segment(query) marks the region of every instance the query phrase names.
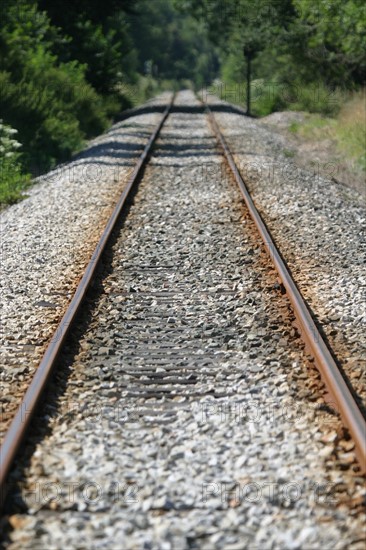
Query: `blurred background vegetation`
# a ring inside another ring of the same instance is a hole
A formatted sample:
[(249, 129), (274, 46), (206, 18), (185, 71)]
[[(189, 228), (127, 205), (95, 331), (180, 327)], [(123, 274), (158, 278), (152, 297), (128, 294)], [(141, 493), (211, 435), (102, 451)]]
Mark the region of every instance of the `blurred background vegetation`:
[(103, 132), (122, 110), (139, 104), (163, 90), (190, 87), (198, 91), (211, 91), (226, 101), (245, 104), (246, 64), (242, 49), (250, 47), (253, 52), (252, 81), (253, 112), (259, 116), (286, 109), (303, 110), (331, 117), (343, 112), (345, 133), (340, 139), (352, 132), (352, 109), (344, 110), (343, 105), (350, 99), (360, 108), (354, 97), (362, 91), (366, 66), (365, 45), (366, 22), (364, 1), (358, 0), (79, 0), (75, 2), (60, 0), (0, 0), (0, 177), (0, 202), (15, 201), (30, 177), (43, 173), (81, 149), (87, 140)]

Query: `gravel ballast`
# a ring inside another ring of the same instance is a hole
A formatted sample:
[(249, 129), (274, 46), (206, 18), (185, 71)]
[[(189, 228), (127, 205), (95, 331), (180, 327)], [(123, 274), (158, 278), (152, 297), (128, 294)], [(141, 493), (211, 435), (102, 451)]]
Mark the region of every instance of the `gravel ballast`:
[(178, 94), (176, 110), (168, 119), (120, 232), (115, 234), (113, 250), (104, 257), (103, 268), (66, 352), (62, 356), (56, 377), (37, 422), (39, 428), (11, 480), (20, 480), (21, 493), (13, 499), (9, 520), (9, 548), (109, 548), (165, 550), (192, 549), (295, 548), (364, 548), (364, 521), (360, 508), (365, 492), (354, 462), (353, 444), (342, 429), (338, 416), (323, 403), (323, 388), (292, 325), (292, 313), (233, 181), (221, 176), (223, 161), (205, 115), (188, 110), (199, 105), (190, 91)]
[[(75, 290), (85, 267), (91, 256), (107, 221), (130, 173), (155, 127), (161, 119), (161, 112), (140, 115), (137, 111), (133, 117), (115, 125), (103, 135), (89, 143), (88, 148), (77, 156), (73, 162), (61, 166), (42, 177), (28, 192), (29, 197), (0, 213), (1, 245), (1, 281), (0, 285), (1, 357), (0, 378), (2, 389), (0, 403), (0, 442), (49, 341)], [(163, 108), (171, 98), (171, 94), (166, 94), (149, 102), (146, 107)]]
[[(286, 156), (282, 136), (260, 121), (230, 112), (220, 112), (224, 107), (229, 109), (231, 105), (205, 93), (202, 97), (216, 110), (215, 116), (256, 205), (289, 267), (295, 280), (325, 335), (340, 364), (356, 391), (366, 412), (366, 311), (365, 232), (366, 210), (364, 197), (354, 189), (302, 169)], [(221, 169), (222, 177), (227, 177), (227, 170)]]

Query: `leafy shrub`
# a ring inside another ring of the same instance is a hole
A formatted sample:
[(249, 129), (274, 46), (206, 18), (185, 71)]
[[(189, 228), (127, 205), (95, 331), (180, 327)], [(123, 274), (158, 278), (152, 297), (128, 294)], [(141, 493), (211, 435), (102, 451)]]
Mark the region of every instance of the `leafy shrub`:
[[(263, 79), (256, 79), (251, 82), (251, 112), (257, 116), (265, 116), (274, 112), (286, 110), (301, 111), (307, 111), (313, 113), (318, 113), (327, 116), (335, 116), (339, 111), (345, 100), (346, 94), (339, 88), (333, 90), (321, 83), (309, 83), (293, 82), (289, 83), (274, 79), (270, 81)], [(246, 106), (246, 83), (242, 82), (236, 83), (229, 81), (221, 84), (222, 93), (218, 93), (218, 87), (216, 90), (216, 95), (221, 95), (221, 99), (244, 106)], [(212, 90), (215, 92), (215, 85)]]
[(345, 95), (340, 88), (331, 89), (322, 83), (318, 83), (298, 85), (296, 86), (297, 93), (294, 97), (294, 101), (290, 102), (287, 107), (289, 110), (300, 111), (306, 111), (314, 113), (319, 113), (328, 116), (335, 116), (339, 111), (345, 99)]
[(97, 93), (93, 89), (83, 78), (82, 69), (74, 64), (65, 64), (58, 67), (50, 67), (42, 71), (37, 68), (28, 67), (20, 81), (14, 81), (9, 73), (0, 72), (0, 84), (2, 91), (0, 99), (0, 110), (5, 113), (10, 124), (18, 128), (24, 143), (25, 162), (33, 169), (47, 170), (58, 160), (66, 160), (72, 152), (81, 148), (85, 138), (101, 133), (108, 126), (108, 119), (106, 109)]
[(11, 5), (6, 14), (6, 24), (0, 28), (0, 49), (2, 54), (0, 64), (0, 112), (5, 113), (7, 122), (19, 130), (24, 148), (23, 162), (34, 174), (38, 174), (50, 168), (58, 161), (66, 161), (73, 152), (81, 148), (85, 139), (101, 133), (108, 126), (108, 110), (103, 103), (103, 99), (85, 79), (86, 67), (76, 61), (61, 63), (52, 52), (49, 37), (57, 34), (57, 29), (51, 27), (45, 12), (38, 12), (35, 5), (29, 2), (24, 2), (23, 10)]
[(25, 188), (29, 181), (29, 175), (23, 174), (20, 159), (19, 149), (22, 145), (13, 137), (18, 131), (5, 124), (0, 119), (0, 205), (16, 202), (21, 196), (21, 191)]

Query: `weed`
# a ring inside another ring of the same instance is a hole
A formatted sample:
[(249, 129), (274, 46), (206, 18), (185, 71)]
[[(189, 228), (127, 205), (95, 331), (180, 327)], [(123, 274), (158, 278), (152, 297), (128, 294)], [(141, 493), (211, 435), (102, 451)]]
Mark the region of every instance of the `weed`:
[(0, 119), (0, 205), (9, 204), (16, 202), (22, 197), (22, 191), (28, 186), (30, 179), (29, 175), (23, 173), (20, 159), (21, 155), (18, 151), (21, 145), (14, 137), (18, 131), (3, 123)]

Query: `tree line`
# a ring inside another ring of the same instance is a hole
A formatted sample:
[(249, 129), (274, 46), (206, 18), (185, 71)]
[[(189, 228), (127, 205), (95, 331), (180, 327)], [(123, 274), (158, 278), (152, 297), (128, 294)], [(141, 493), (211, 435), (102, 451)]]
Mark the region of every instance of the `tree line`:
[[(76, 2), (61, 0), (3, 0), (1, 4), (0, 43), (0, 141), (0, 154), (3, 181), (12, 170), (18, 172), (20, 163), (24, 170), (36, 175), (50, 169), (58, 162), (67, 160), (73, 152), (80, 150), (88, 139), (103, 132), (120, 111), (137, 104), (162, 89), (191, 85), (199, 86), (213, 79), (218, 69), (217, 56), (209, 41), (203, 23), (186, 13), (179, 12), (172, 0), (80, 0)], [(9, 132), (15, 132), (18, 145), (10, 149), (15, 142), (8, 139)]]
[(248, 52), (252, 58), (253, 103), (261, 115), (289, 107), (332, 114), (340, 103), (340, 93), (359, 89), (365, 84), (366, 64), (366, 3), (361, 0), (175, 0), (181, 9), (194, 15), (197, 19), (205, 21), (211, 39), (219, 48), (221, 81), (226, 88), (229, 101), (235, 97), (235, 85), (237, 100), (245, 95), (245, 82)]
[(0, 0), (0, 159), (1, 181), (7, 184), (14, 199), (17, 195), (16, 182), (24, 179), (25, 172), (37, 175), (68, 159), (85, 145), (86, 140), (104, 131), (120, 111), (137, 104), (162, 90), (191, 86), (197, 90), (209, 88), (229, 101), (240, 102), (244, 99), (248, 54), (252, 60), (252, 95), (256, 114), (266, 114), (289, 107), (331, 114), (337, 106), (339, 90), (353, 90), (363, 86), (366, 66), (365, 44), (366, 24), (364, 0), (79, 0), (75, 2), (63, 0)]

